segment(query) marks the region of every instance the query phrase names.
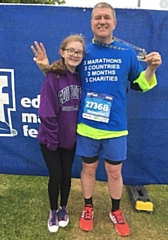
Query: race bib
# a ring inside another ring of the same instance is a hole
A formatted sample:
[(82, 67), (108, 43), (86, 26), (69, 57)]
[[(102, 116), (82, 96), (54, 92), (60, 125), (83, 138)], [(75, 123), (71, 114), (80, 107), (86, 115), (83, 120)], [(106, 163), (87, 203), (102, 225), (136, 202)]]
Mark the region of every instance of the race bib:
[(100, 122), (103, 122), (108, 123), (112, 105), (113, 97), (109, 95), (103, 94), (102, 93), (90, 92), (88, 91), (85, 99), (83, 111), (82, 116), (83, 118)]

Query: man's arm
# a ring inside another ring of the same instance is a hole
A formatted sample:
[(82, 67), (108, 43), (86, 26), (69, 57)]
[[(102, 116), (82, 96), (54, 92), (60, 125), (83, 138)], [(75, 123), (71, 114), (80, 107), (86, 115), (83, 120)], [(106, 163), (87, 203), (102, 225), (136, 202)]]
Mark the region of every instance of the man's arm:
[(161, 64), (162, 62), (160, 54), (157, 52), (152, 52), (148, 54), (147, 53), (145, 60), (145, 61), (148, 65), (147, 69), (145, 71), (145, 78), (149, 85), (151, 82), (153, 77), (156, 70)]
[(47, 55), (44, 45), (42, 43), (38, 43), (36, 40), (34, 43), (34, 47), (32, 44), (31, 49), (34, 54), (35, 55), (33, 59), (36, 63), (37, 65), (44, 74), (45, 76), (46, 74), (49, 70), (50, 69), (50, 65)]
[(131, 89), (138, 91), (142, 91), (145, 92), (153, 88), (157, 85), (157, 81), (155, 73), (156, 69), (160, 66), (162, 62), (160, 54), (157, 52), (152, 52), (147, 55), (144, 61), (148, 64), (148, 66), (145, 71), (142, 71), (138, 78), (131, 83)]

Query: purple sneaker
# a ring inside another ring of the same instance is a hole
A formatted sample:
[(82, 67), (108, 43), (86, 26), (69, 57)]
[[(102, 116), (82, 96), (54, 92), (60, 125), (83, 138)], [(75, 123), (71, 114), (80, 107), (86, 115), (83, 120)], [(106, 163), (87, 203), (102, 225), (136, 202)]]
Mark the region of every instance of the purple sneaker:
[(58, 231), (59, 227), (58, 216), (58, 211), (54, 210), (50, 210), (48, 222), (48, 230), (53, 233)]
[(60, 207), (58, 214), (59, 225), (60, 227), (64, 227), (68, 225), (69, 221), (69, 217), (67, 208), (65, 206), (61, 206), (63, 207)]

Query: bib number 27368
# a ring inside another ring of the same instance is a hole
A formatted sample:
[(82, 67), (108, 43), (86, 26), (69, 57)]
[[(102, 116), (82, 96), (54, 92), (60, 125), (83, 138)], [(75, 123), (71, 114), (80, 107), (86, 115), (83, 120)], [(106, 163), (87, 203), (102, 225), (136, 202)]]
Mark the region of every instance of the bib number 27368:
[(85, 118), (91, 120), (108, 123), (109, 122), (109, 118), (112, 105), (113, 97), (109, 95), (99, 93), (91, 92), (87, 92), (86, 99), (85, 97), (85, 102), (83, 112), (83, 118)]

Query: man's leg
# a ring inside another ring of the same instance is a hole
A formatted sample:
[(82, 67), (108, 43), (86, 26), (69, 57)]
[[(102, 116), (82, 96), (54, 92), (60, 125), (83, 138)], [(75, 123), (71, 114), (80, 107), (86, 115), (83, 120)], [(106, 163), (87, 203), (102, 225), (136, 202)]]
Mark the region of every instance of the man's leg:
[(82, 165), (81, 178), (81, 182), (82, 190), (84, 198), (88, 199), (89, 198), (93, 196), (94, 187), (95, 183), (95, 178), (96, 170), (98, 165), (98, 161), (97, 161), (93, 163), (85, 163), (83, 160)]
[(122, 161), (126, 160), (127, 150), (127, 137), (125, 136), (121, 136), (123, 137), (119, 137), (108, 139), (106, 139), (102, 141), (103, 147), (102, 156), (105, 160), (105, 167), (108, 179), (108, 187), (112, 203), (112, 207), (109, 215), (111, 219), (115, 226), (116, 231), (121, 235), (123, 236), (127, 236), (130, 234), (130, 230), (128, 225), (123, 216), (122, 212), (120, 208), (120, 202), (122, 194), (123, 182), (121, 171), (122, 167)]
[(112, 207), (111, 211), (109, 215), (115, 226), (116, 231), (122, 236), (126, 236), (130, 235), (130, 230), (128, 225), (120, 209), (120, 202), (122, 194), (123, 183), (121, 171), (122, 165), (122, 164), (120, 161), (118, 165), (117, 162), (111, 162), (106, 160), (105, 163), (105, 168), (107, 173), (108, 179), (108, 187), (112, 202)]
[(105, 168), (107, 173), (108, 181), (108, 187), (111, 198), (116, 199), (121, 199), (122, 194), (123, 182), (121, 172), (122, 165), (121, 161), (119, 164), (111, 164), (106, 161), (105, 162)]
[(85, 231), (91, 231), (93, 227), (93, 213), (94, 215), (93, 208), (92, 198), (95, 182), (95, 177), (96, 171), (98, 164), (98, 156), (101, 145), (101, 141), (92, 139), (91, 138), (82, 136), (78, 134), (77, 136), (77, 140), (76, 153), (78, 156), (82, 156), (82, 162), (81, 183), (82, 189), (85, 202), (85, 204), (80, 221), (80, 228)]
[(83, 157), (81, 176), (81, 185), (84, 198), (85, 202), (84, 208), (82, 214), (80, 221), (80, 228), (85, 231), (91, 231), (93, 228), (93, 215), (94, 215), (92, 198), (95, 184), (95, 177), (96, 171), (98, 164), (98, 157), (88, 158)]

